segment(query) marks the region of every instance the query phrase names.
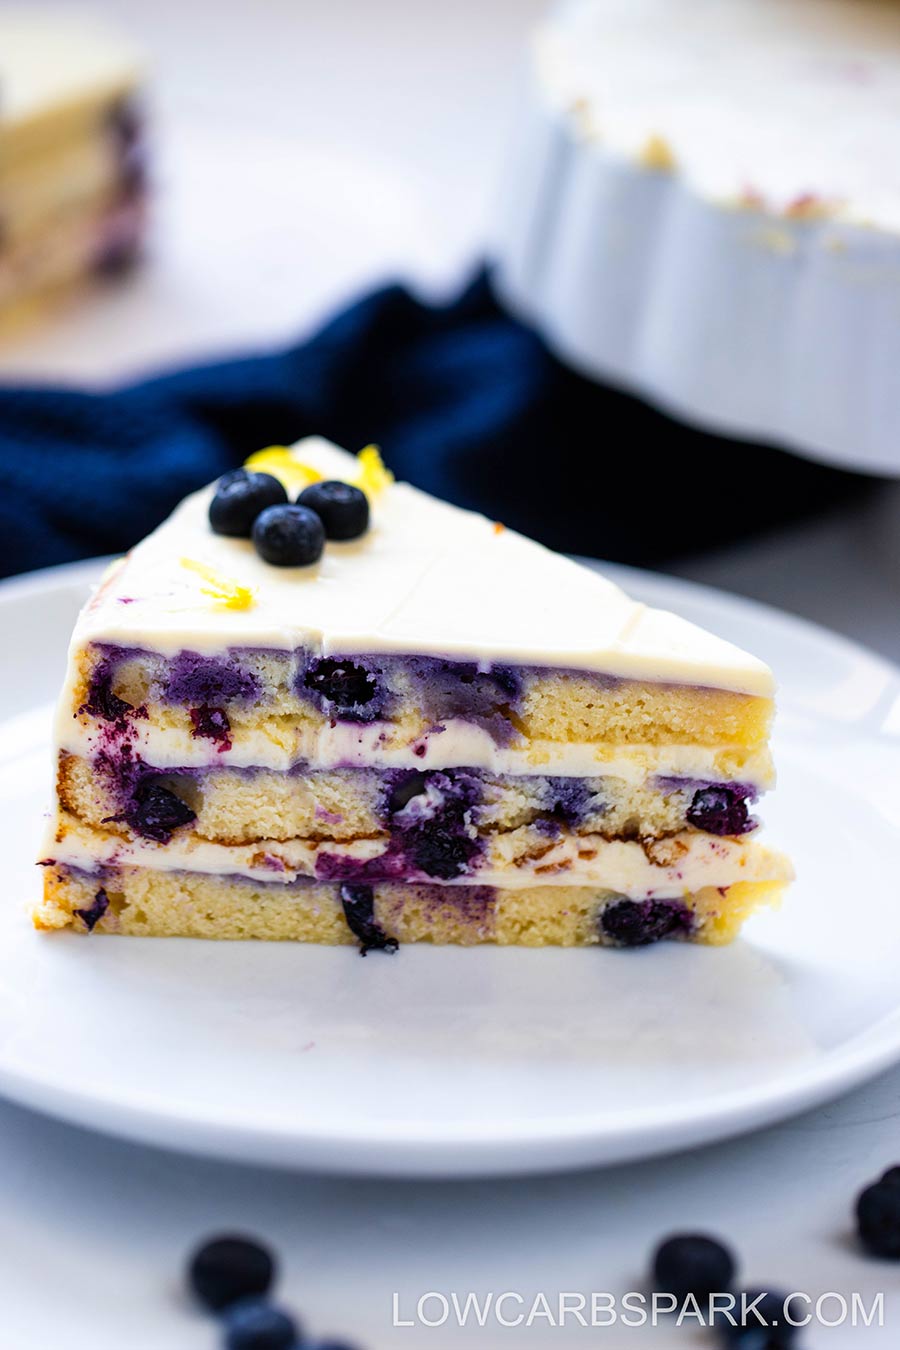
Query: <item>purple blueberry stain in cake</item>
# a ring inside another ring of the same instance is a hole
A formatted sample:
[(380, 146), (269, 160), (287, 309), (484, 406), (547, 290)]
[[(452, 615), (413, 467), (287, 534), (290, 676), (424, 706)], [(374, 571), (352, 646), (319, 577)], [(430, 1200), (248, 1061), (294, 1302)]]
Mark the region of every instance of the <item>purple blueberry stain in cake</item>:
[(115, 694), (112, 687), (118, 662), (117, 658), (106, 655), (102, 658), (93, 669), (89, 683), (86, 702), (78, 710), (79, 715), (86, 713), (91, 716), (120, 728), (124, 728), (130, 715), (139, 714), (144, 710), (136, 708)]
[(476, 663), (429, 657), (408, 657), (405, 664), (425, 716), (434, 723), (443, 723), (452, 719), (466, 720), (484, 729), (498, 745), (509, 745), (520, 734), (514, 720), (522, 690), (521, 672), (514, 667), (500, 664), (484, 667)]
[(570, 777), (549, 776), (544, 780), (546, 785), (542, 795), (542, 809), (549, 812), (552, 817), (568, 826), (575, 826), (581, 823), (587, 813), (592, 793), (589, 783), (582, 779)]
[(193, 737), (211, 740), (216, 744), (219, 754), (231, 750), (232, 746), (230, 722), (224, 708), (203, 705), (190, 711)]
[(245, 702), (259, 695), (259, 682), (253, 674), (235, 663), (233, 658), (227, 659), (209, 657), (184, 649), (170, 663), (163, 698), (169, 703), (217, 707), (234, 702)]
[(324, 657), (315, 660), (300, 672), (298, 694), (312, 700), (324, 715), (337, 720), (364, 723), (380, 720), (386, 712), (386, 692), (379, 678), (381, 670), (364, 663), (366, 658), (356, 659), (333, 657)]
[(109, 907), (109, 898), (105, 889), (101, 887), (96, 893), (90, 907), (75, 909), (73, 912), (75, 916), (82, 920), (88, 932), (92, 932), (97, 924), (106, 913)]
[(399, 947), (399, 943), (395, 938), (389, 937), (375, 919), (374, 908), (374, 892), (372, 886), (365, 884), (343, 884), (340, 888), (340, 897), (344, 915), (351, 932), (358, 938), (360, 954), (364, 957), (370, 950), (382, 950), (394, 955)]
[(689, 933), (693, 925), (692, 913), (682, 901), (647, 899), (639, 900), (624, 898), (605, 904), (600, 914), (600, 925), (604, 935), (619, 946), (632, 947), (651, 945), (663, 939)]
[(330, 811), (317, 804), (314, 814), (316, 820), (326, 824), (337, 825), (343, 823), (344, 817), (342, 813)]

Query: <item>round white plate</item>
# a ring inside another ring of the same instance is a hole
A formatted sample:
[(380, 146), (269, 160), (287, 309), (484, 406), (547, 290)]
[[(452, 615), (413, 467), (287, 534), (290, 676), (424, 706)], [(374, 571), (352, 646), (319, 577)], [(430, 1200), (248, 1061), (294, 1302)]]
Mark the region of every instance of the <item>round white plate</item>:
[(84, 1125), (154, 1143), (234, 1158), (341, 1171), (429, 1175), (521, 1173), (642, 1157), (737, 1134), (834, 1096), (900, 1059), (900, 919), (895, 872), (900, 840), (900, 674), (854, 644), (777, 612), (703, 588), (621, 568), (605, 569), (642, 598), (677, 610), (763, 655), (775, 668), (783, 687), (776, 749), (782, 781), (766, 809), (770, 837), (793, 852), (799, 876), (782, 911), (755, 917), (734, 947), (717, 950), (668, 945), (637, 951), (405, 948), (395, 957), (322, 947), (43, 935), (31, 930), (24, 906), (40, 885), (34, 862), (50, 783), (50, 718), (69, 631), (97, 564), (46, 571), (0, 586), (0, 625), (8, 640), (0, 682), (5, 721), (0, 729), (0, 823), (6, 883), (0, 918), (0, 1091), (20, 1102)]

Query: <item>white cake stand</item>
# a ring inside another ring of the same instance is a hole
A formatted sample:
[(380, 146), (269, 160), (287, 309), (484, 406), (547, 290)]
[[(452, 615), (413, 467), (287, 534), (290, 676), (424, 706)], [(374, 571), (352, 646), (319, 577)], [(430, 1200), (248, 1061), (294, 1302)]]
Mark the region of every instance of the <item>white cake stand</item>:
[[(795, 13), (782, 53), (771, 0), (752, 0), (756, 19), (769, 15), (756, 66), (740, 26), (748, 14), (748, 0), (686, 0), (584, 0), (563, 5), (536, 38), (526, 109), (513, 159), (498, 243), (498, 286), (508, 306), (536, 325), (554, 350), (577, 369), (645, 396), (687, 420), (742, 438), (772, 442), (825, 462), (872, 473), (900, 475), (900, 181), (894, 156), (878, 166), (859, 163), (861, 154), (877, 150), (876, 116), (900, 111), (900, 8), (859, 0), (793, 0), (777, 14)], [(785, 145), (772, 107), (761, 130), (748, 115), (747, 102), (758, 74), (761, 98), (781, 97)], [(694, 19), (693, 43), (669, 50), (674, 29), (660, 30), (661, 17), (678, 13)], [(716, 75), (716, 52), (730, 46), (727, 18), (742, 59)], [(811, 21), (813, 14), (845, 21), (852, 10), (851, 27), (835, 32)]]

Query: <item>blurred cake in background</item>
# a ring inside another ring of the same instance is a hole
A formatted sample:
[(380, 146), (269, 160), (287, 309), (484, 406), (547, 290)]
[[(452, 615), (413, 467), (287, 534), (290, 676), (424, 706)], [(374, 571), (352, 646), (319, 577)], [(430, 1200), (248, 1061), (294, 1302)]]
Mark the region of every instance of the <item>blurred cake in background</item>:
[(124, 271), (138, 256), (144, 226), (146, 180), (143, 122), (139, 98), (140, 69), (134, 50), (109, 28), (81, 14), (27, 9), (0, 11), (0, 330), (42, 300), (59, 293), (86, 276)]
[(900, 174), (900, 5), (884, 0), (573, 0), (556, 8), (535, 38), (530, 97), (500, 240), (498, 282), (506, 301), (537, 325), (558, 353), (588, 374), (621, 384), (693, 422), (746, 439), (764, 440), (848, 467), (900, 474), (897, 428), (900, 414)]

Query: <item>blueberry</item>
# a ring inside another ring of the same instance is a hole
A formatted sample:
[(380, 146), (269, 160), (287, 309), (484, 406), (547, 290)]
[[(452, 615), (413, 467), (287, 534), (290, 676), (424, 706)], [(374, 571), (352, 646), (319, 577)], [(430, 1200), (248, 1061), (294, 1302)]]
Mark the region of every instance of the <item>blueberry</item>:
[(164, 844), (168, 843), (174, 830), (196, 819), (194, 811), (171, 791), (157, 783), (145, 782), (139, 785), (125, 814), (126, 821), (135, 831), (145, 837)]
[(254, 1240), (240, 1235), (224, 1235), (201, 1244), (191, 1258), (189, 1268), (190, 1285), (196, 1297), (209, 1309), (217, 1311), (248, 1297), (265, 1295), (271, 1287), (275, 1276), (275, 1261), (269, 1250)]
[(377, 922), (374, 913), (374, 890), (369, 884), (341, 884), (340, 895), (344, 915), (351, 932), (359, 939), (361, 955), (365, 956), (369, 950), (383, 950), (391, 954), (395, 954), (399, 946), (397, 940), (388, 936)]
[(353, 710), (370, 702), (377, 692), (377, 686), (369, 671), (365, 668), (350, 661), (339, 661), (332, 658), (322, 658), (305, 673), (304, 684), (306, 688), (316, 693), (338, 710), (344, 712)]
[(314, 511), (321, 519), (328, 539), (338, 541), (353, 540), (367, 531), (369, 523), (369, 503), (365, 494), (359, 488), (340, 481), (327, 481), (313, 484), (302, 491), (296, 501)]
[(435, 821), (430, 822), (404, 833), (403, 838), (404, 850), (417, 869), (431, 877), (443, 880), (450, 880), (463, 874), (479, 848), (479, 843), (464, 833), (457, 821), (443, 822), (439, 816)]
[(713, 786), (697, 790), (687, 811), (687, 821), (697, 828), (719, 836), (743, 834), (753, 827), (744, 794), (726, 786)]
[(601, 928), (609, 938), (625, 947), (632, 947), (652, 944), (678, 931), (687, 931), (690, 926), (690, 913), (684, 905), (677, 901), (635, 900), (624, 898), (605, 906), (600, 917)]
[[(743, 1350), (784, 1350), (795, 1341), (799, 1328), (786, 1319), (787, 1311), (795, 1321), (805, 1315), (805, 1307), (799, 1303), (792, 1307), (785, 1294), (777, 1291), (748, 1290), (736, 1295), (737, 1301), (731, 1315), (739, 1325), (734, 1325), (722, 1314), (718, 1320), (721, 1343)], [(747, 1312), (742, 1314), (742, 1299)]]
[(327, 1340), (329, 1341), (316, 1342), (314, 1346), (310, 1350), (357, 1350), (357, 1347), (353, 1346), (343, 1341), (339, 1341)]
[(288, 500), (286, 490), (279, 480), (268, 474), (239, 469), (226, 474), (218, 480), (215, 493), (209, 507), (209, 519), (213, 532), (230, 537), (249, 538), (254, 522), (264, 509), (279, 504), (286, 504)]
[(267, 507), (253, 523), (252, 536), (256, 551), (263, 560), (272, 565), (290, 567), (312, 565), (321, 557), (325, 542), (325, 532), (320, 518), (304, 505), (275, 505)]
[(106, 890), (101, 887), (95, 894), (94, 899), (89, 907), (73, 910), (74, 915), (82, 920), (88, 932), (92, 932), (94, 928), (109, 908), (109, 900)]
[(893, 1166), (884, 1172), (880, 1180), (882, 1184), (900, 1184), (900, 1166)]
[(224, 1315), (224, 1350), (294, 1350), (300, 1340), (299, 1328), (291, 1316), (260, 1298), (247, 1298), (229, 1306)]
[(723, 1293), (730, 1289), (736, 1270), (734, 1257), (727, 1247), (712, 1237), (701, 1234), (678, 1234), (667, 1239), (656, 1250), (653, 1262), (654, 1286), (658, 1291), (674, 1295), (681, 1303), (691, 1294), (698, 1300), (707, 1301), (711, 1293)]
[(888, 1259), (900, 1259), (900, 1184), (891, 1176), (898, 1169), (891, 1169), (884, 1179), (869, 1186), (861, 1192), (857, 1200), (856, 1213), (859, 1235), (863, 1245), (871, 1254)]

